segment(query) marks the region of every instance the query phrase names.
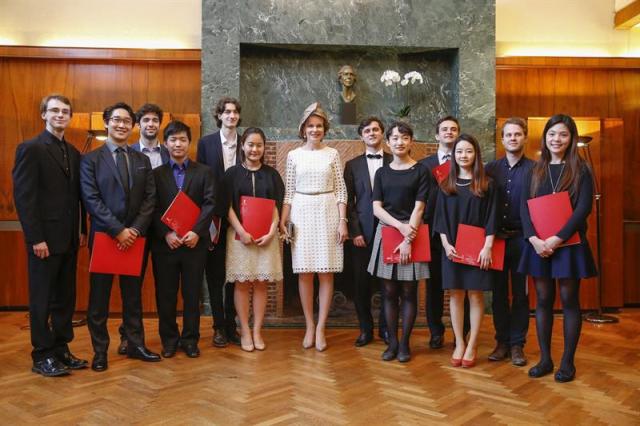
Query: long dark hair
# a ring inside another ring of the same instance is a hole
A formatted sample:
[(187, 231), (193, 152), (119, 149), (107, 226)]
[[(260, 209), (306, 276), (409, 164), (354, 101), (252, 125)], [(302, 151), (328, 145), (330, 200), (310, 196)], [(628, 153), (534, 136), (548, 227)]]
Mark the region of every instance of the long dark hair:
[(260, 161), (263, 165), (264, 161), (264, 157), (266, 152), (266, 144), (267, 140), (265, 135), (262, 129), (255, 127), (248, 127), (243, 133), (240, 142), (241, 147), (240, 152), (242, 164), (246, 161), (246, 157), (243, 148), (244, 144), (248, 137), (253, 134), (257, 134), (261, 136), (262, 139), (265, 146), (262, 157), (261, 156)]
[(549, 119), (544, 128), (541, 143), (541, 155), (539, 160), (535, 164), (532, 171), (532, 177), (530, 191), (530, 196), (535, 197), (541, 185), (548, 178), (548, 170), (551, 159), (551, 155), (546, 143), (546, 137), (549, 130), (557, 124), (561, 123), (565, 125), (570, 132), (571, 140), (563, 159), (565, 164), (562, 175), (558, 183), (557, 191), (569, 191), (571, 198), (574, 198), (579, 184), (580, 176), (583, 171), (585, 163), (578, 152), (578, 133), (576, 124), (572, 117), (564, 114), (556, 114)]
[(476, 138), (468, 134), (461, 134), (455, 141), (453, 146), (451, 164), (449, 175), (440, 183), (441, 190), (449, 195), (457, 193), (456, 183), (460, 168), (455, 159), (455, 153), (457, 145), (461, 142), (468, 142), (473, 146), (475, 153), (470, 190), (476, 196), (482, 197), (488, 189), (489, 181), (485, 173), (481, 157), (480, 147)]

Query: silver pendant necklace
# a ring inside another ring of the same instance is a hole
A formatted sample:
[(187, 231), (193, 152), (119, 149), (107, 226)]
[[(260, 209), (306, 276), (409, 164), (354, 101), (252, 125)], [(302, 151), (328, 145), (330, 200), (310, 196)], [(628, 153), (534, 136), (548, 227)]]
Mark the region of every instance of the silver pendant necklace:
[(552, 193), (556, 194), (556, 190), (560, 182), (564, 168), (566, 163), (563, 162), (562, 165), (558, 178), (555, 184), (554, 183), (551, 174), (550, 168), (550, 164), (548, 164), (548, 174), (550, 182), (552, 189)]

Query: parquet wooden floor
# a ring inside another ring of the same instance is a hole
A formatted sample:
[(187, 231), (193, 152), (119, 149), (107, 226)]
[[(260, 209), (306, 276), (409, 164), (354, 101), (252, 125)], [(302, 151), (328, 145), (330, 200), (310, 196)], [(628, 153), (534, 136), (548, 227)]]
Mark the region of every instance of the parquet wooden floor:
[[(301, 349), (302, 329), (267, 329), (264, 334), (268, 347), (265, 352), (246, 353), (235, 347), (216, 349), (211, 346), (211, 318), (202, 318), (201, 358), (189, 359), (181, 352), (174, 358), (151, 365), (117, 355), (113, 346), (109, 355), (109, 370), (103, 374), (84, 369), (64, 378), (44, 378), (31, 372), (29, 332), (19, 328), (26, 322), (25, 313), (0, 313), (0, 423), (9, 425), (32, 424), (208, 424), (232, 425), (251, 424), (269, 425), (292, 424), (316, 425), (503, 424), (602, 424), (623, 425), (640, 424), (640, 309), (620, 314), (620, 324), (599, 326), (584, 323), (577, 359), (578, 378), (572, 383), (556, 384), (551, 376), (535, 380), (528, 378), (527, 368), (515, 368), (508, 362), (489, 363), (486, 358), (493, 346), (493, 328), (490, 315), (485, 318), (479, 348), (479, 365), (469, 370), (449, 367), (451, 332), (447, 330), (447, 348), (434, 351), (426, 348), (427, 330), (416, 329), (412, 340), (413, 360), (406, 364), (380, 361), (383, 344), (378, 340), (362, 349), (353, 347), (356, 329), (333, 329), (328, 332), (329, 349), (323, 353)], [(72, 350), (76, 355), (90, 359), (92, 354), (87, 329), (78, 328)], [(148, 345), (155, 350), (160, 351), (156, 320), (148, 318), (145, 322)], [(553, 356), (558, 363), (562, 347), (561, 318), (556, 318)], [(531, 360), (536, 360), (535, 324), (532, 319), (526, 352)], [(118, 320), (109, 320), (111, 335), (115, 337)]]

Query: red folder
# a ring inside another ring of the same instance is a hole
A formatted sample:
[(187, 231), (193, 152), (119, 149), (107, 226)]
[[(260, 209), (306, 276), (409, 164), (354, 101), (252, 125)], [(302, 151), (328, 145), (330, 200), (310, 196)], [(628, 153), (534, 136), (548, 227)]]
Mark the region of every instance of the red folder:
[[(273, 222), (273, 210), (275, 206), (275, 200), (271, 199), (247, 196), (240, 196), (240, 221), (245, 230), (252, 236), (254, 240), (259, 238), (269, 233), (271, 227)], [(236, 232), (235, 240), (239, 240), (239, 236)]]
[(439, 183), (447, 177), (450, 172), (451, 162), (452, 161), (446, 161), (446, 162), (436, 167), (431, 171), (433, 175), (437, 181)]
[[(384, 263), (400, 263), (400, 256), (399, 252), (394, 253), (395, 248), (403, 241), (404, 237), (395, 227), (389, 226), (382, 226), (382, 239), (383, 259)], [(411, 258), (411, 262), (431, 262), (429, 230), (428, 224), (421, 224), (418, 229), (416, 237), (412, 242)]]
[(200, 209), (191, 198), (182, 191), (179, 191), (174, 199), (162, 216), (161, 221), (174, 231), (175, 231), (178, 237), (183, 237), (187, 232), (191, 231), (197, 220), (200, 214)]
[[(529, 210), (532, 223), (538, 237), (544, 240), (552, 236), (556, 235), (569, 220), (573, 212), (568, 192), (564, 191), (527, 200)], [(564, 246), (577, 244), (581, 243), (579, 233), (575, 233), (567, 240), (559, 246)]]
[(92, 253), (89, 268), (89, 272), (120, 275), (140, 276), (142, 271), (142, 265), (145, 242), (145, 237), (138, 237), (132, 246), (126, 250), (120, 250), (117, 246), (117, 240), (111, 238), (107, 233), (97, 232), (94, 235)]
[[(479, 267), (478, 257), (480, 252), (484, 245), (485, 239), (485, 232), (484, 228), (463, 224), (459, 224), (458, 227), (455, 249), (459, 257), (454, 257), (453, 261), (457, 263), (461, 263)], [(505, 244), (505, 240), (495, 237), (492, 249), (492, 262), (489, 269), (499, 270), (503, 270), (504, 266)]]

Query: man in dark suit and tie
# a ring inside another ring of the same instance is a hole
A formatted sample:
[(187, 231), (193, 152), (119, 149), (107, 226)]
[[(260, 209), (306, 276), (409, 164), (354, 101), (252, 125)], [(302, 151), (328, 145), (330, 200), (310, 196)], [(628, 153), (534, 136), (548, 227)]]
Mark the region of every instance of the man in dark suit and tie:
[[(225, 291), (225, 280), (226, 233), (228, 225), (226, 218), (221, 218), (221, 227), (218, 231), (219, 239), (217, 244), (208, 254), (205, 268), (207, 284), (214, 323), (214, 329), (213, 346), (218, 347), (225, 347), (230, 342), (240, 346), (240, 337), (236, 330), (234, 296), (234, 283), (228, 283)], [(232, 166), (241, 164), (240, 146), (238, 142), (240, 138), (237, 131), (240, 121), (241, 106), (236, 99), (229, 97), (223, 97), (217, 102), (214, 114), (219, 131), (201, 138), (197, 148), (197, 162), (208, 166), (212, 169), (214, 177), (214, 187), (219, 182), (227, 169)]]
[[(431, 335), (429, 345), (431, 349), (438, 349), (443, 347), (445, 330), (442, 318), (444, 307), (444, 292), (442, 288), (442, 275), (441, 262), (442, 244), (438, 235), (432, 233), (430, 246), (431, 248), (430, 277), (427, 284), (426, 307), (427, 322)], [(431, 172), (440, 165), (452, 160), (452, 151), (454, 143), (460, 132), (460, 126), (458, 120), (454, 117), (449, 115), (438, 120), (436, 124), (436, 139), (438, 143), (438, 152), (423, 159), (419, 162), (426, 165)], [(440, 192), (437, 187), (430, 191), (424, 216), (424, 222), (429, 224), (429, 229), (433, 230), (433, 220), (437, 198)], [(465, 336), (470, 328), (469, 321), (469, 310), (468, 299), (465, 297), (465, 321), (464, 330)], [(437, 184), (435, 178), (433, 183)]]
[[(166, 147), (159, 142), (158, 137), (163, 117), (163, 111), (157, 104), (146, 103), (140, 107), (136, 113), (136, 121), (139, 127), (140, 133), (139, 141), (131, 145), (131, 148), (136, 151), (141, 152), (149, 158), (153, 170), (160, 166), (169, 162), (169, 153)], [(118, 347), (118, 354), (125, 355), (127, 350), (127, 343), (125, 335), (124, 326), (121, 324), (119, 328), (120, 337), (121, 341)], [(145, 250), (143, 260), (141, 280), (143, 283), (145, 276), (150, 247), (150, 238), (148, 238), (145, 245)]]
[[(103, 118), (108, 138), (103, 146), (84, 156), (81, 162), (81, 184), (82, 198), (91, 217), (90, 245), (96, 232), (103, 232), (115, 239), (122, 250), (130, 248), (138, 237), (144, 236), (151, 221), (155, 203), (155, 186), (150, 162), (147, 156), (128, 147), (127, 142), (135, 122), (135, 115), (130, 106), (124, 103), (117, 103), (103, 110)], [(101, 371), (108, 369), (107, 354), (109, 343), (107, 323), (112, 282), (114, 276), (110, 274), (90, 273), (90, 291), (87, 321), (95, 354), (92, 363), (92, 370)], [(128, 357), (147, 361), (159, 361), (161, 357), (145, 348), (142, 318), (141, 283), (140, 276), (120, 276), (119, 278), (123, 307), (122, 305)]]
[[(171, 121), (164, 130), (164, 140), (170, 154), (169, 163), (154, 169), (157, 197), (153, 223), (152, 254), (154, 274), (156, 278), (156, 297), (159, 320), (159, 330), (163, 346), (162, 354), (166, 359), (174, 356), (178, 347), (182, 348), (188, 357), (194, 358), (199, 356), (200, 292), (204, 276), (204, 269), (210, 241), (209, 231), (214, 209), (214, 190), (213, 173), (208, 166), (192, 161), (188, 158), (191, 132), (187, 125), (179, 121)], [(194, 227), (183, 235), (179, 235), (160, 220), (177, 195), (180, 190), (187, 196), (201, 209)], [(183, 322), (182, 333), (179, 332), (176, 317), (177, 294), (180, 287), (183, 301)]]
[(29, 314), (32, 348), (33, 372), (49, 377), (67, 375), (70, 369), (86, 368), (87, 362), (72, 355), (67, 344), (73, 339), (72, 319), (75, 308), (77, 253), (79, 245), (86, 245), (86, 223), (80, 205), (80, 187), (79, 178), (80, 154), (74, 146), (65, 141), (64, 132), (73, 116), (70, 100), (60, 94), (45, 96), (40, 105), (41, 116), (45, 123), (45, 130), (33, 139), (23, 142), (17, 147), (13, 172), (14, 197), (17, 213), (22, 226), (27, 249), (29, 284)]
[[(358, 133), (365, 145), (365, 153), (348, 161), (345, 166), (344, 177), (348, 193), (348, 204), (347, 202), (349, 232), (352, 243), (352, 253), (355, 290), (354, 295), (354, 301), (360, 327), (360, 334), (355, 342), (355, 346), (360, 347), (366, 345), (372, 341), (374, 324), (371, 312), (371, 289), (380, 286), (376, 278), (371, 276), (367, 271), (367, 267), (371, 254), (373, 239), (378, 220), (373, 216), (372, 199), (372, 192), (375, 173), (378, 169), (392, 160), (392, 156), (383, 151), (384, 125), (378, 117), (368, 117), (361, 122), (358, 128)], [(381, 307), (379, 319), (380, 336), (384, 339), (386, 332), (384, 324), (384, 315)]]

